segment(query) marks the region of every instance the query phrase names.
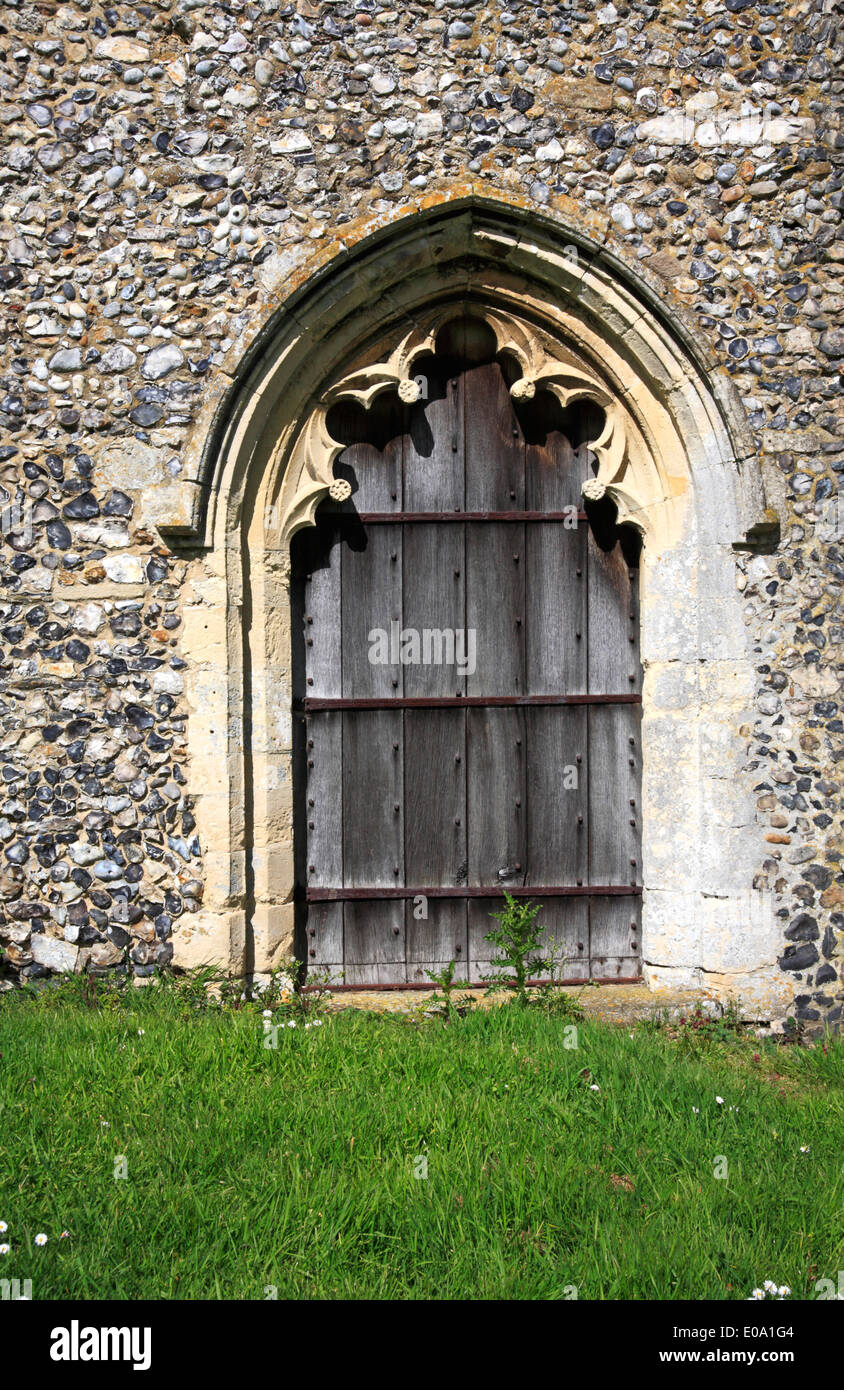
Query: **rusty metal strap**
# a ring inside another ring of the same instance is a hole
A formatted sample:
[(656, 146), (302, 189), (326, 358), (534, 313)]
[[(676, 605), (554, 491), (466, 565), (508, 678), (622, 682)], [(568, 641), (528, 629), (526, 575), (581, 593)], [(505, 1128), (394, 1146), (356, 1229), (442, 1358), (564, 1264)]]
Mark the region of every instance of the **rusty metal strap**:
[(353, 710), (409, 708), (510, 707), (539, 706), (642, 704), (641, 694), (589, 694), (575, 695), (487, 696), (340, 698), (306, 697), (302, 703), (306, 712), (349, 709)]
[[(319, 514), (321, 518), (335, 522), (356, 522), (367, 524), (463, 522), (568, 522), (570, 530), (575, 511), (508, 511), (392, 512), (335, 512), (322, 509)], [(588, 521), (588, 513), (578, 510), (575, 517), (579, 521)]]
[(540, 897), (578, 897), (601, 896), (628, 897), (642, 895), (642, 886), (634, 883), (629, 885), (547, 886), (511, 886), (503, 882), (499, 887), (467, 887), (457, 886), (415, 887), (309, 887), (306, 891), (307, 901), (311, 902), (398, 899), (412, 899), (417, 897), (440, 898), (499, 898), (504, 891), (513, 896)]

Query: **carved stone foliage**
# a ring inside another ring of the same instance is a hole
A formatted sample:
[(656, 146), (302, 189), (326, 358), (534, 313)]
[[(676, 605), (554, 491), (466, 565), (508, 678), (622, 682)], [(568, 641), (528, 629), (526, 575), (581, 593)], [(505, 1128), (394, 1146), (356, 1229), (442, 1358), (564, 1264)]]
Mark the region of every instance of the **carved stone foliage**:
[[(334, 464), (346, 446), (331, 435), (327, 422), (328, 412), (340, 402), (354, 402), (368, 410), (379, 395), (394, 390), (405, 405), (414, 403), (422, 396), (422, 381), (414, 376), (415, 365), (423, 356), (435, 353), (439, 331), (461, 311), (452, 305), (410, 329), (385, 359), (349, 371), (325, 390), (291, 447), (287, 463), (277, 457), (275, 475), (278, 481), (268, 500), (267, 530), (273, 546), (284, 553), (294, 532), (314, 522), (318, 505), (327, 494), (336, 500), (346, 500), (352, 492), (348, 481), (334, 478)], [(515, 316), (474, 305), (467, 312), (494, 332), (498, 352), (515, 360), (521, 372), (510, 388), (514, 400), (530, 400), (539, 390), (551, 393), (564, 408), (577, 401), (592, 402), (602, 410), (605, 422), (599, 436), (588, 445), (597, 462), (597, 475), (584, 484), (584, 496), (593, 500), (609, 493), (617, 500), (620, 521), (641, 511), (644, 500), (626, 496), (622, 483), (628, 466), (628, 433), (623, 410), (605, 384), (561, 345)]]

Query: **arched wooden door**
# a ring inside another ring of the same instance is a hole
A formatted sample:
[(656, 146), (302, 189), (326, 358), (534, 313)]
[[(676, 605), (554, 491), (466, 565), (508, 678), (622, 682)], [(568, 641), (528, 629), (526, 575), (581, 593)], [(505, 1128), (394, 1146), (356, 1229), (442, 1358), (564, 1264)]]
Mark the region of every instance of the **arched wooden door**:
[(318, 526), (298, 533), (292, 545), (294, 661), (294, 750), (297, 947), (310, 966), (350, 985), (424, 984), (429, 971), (455, 959), (459, 978), (483, 979), (494, 951), (484, 939), (505, 888), (541, 903), (546, 936), (566, 956), (565, 977), (616, 981), (640, 976), (640, 704), (636, 548), (601, 507), (588, 516), (578, 510), (589, 454), (577, 445), (578, 420), (548, 395), (515, 407), (502, 367), (464, 325), (462, 346), (419, 364), (426, 396), (413, 407), (385, 398), (369, 412), (348, 409), (329, 423), (336, 438), (350, 441), (334, 471), (354, 487), (349, 503), (322, 506)]

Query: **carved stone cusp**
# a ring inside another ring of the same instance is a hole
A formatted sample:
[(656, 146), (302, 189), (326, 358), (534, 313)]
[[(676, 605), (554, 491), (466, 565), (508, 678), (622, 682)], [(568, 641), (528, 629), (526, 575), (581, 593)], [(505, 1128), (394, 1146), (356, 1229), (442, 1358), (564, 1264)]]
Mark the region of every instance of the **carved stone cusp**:
[(421, 388), (417, 380), (407, 378), (400, 381), (398, 387), (398, 394), (401, 401), (406, 404), (412, 404), (418, 401), (421, 396)]
[(534, 398), (536, 389), (535, 383), (531, 380), (523, 377), (515, 381), (510, 388), (510, 395), (515, 400), (529, 400)]
[(606, 493), (606, 488), (605, 484), (596, 478), (584, 480), (581, 490), (583, 498), (590, 501), (599, 501), (605, 497)]
[[(333, 477), (333, 467), (346, 445), (328, 429), (328, 411), (343, 401), (368, 411), (379, 396), (394, 392), (405, 406), (429, 399), (428, 380), (415, 372), (417, 364), (436, 354), (439, 331), (455, 316), (455, 306), (450, 304), (421, 319), (382, 360), (355, 367), (333, 381), (297, 435), (286, 441), (275, 471), (277, 491), (271, 498), (267, 513), (274, 535), (274, 544), (284, 549), (297, 529), (315, 523), (318, 506), (327, 493), (337, 503), (352, 496), (348, 482)], [(517, 363), (518, 376), (509, 389), (513, 402), (527, 402), (543, 391), (555, 397), (563, 411), (573, 403), (590, 402), (604, 414), (604, 424), (589, 445), (602, 477), (613, 489), (613, 498), (628, 467), (628, 435), (625, 418), (614, 394), (595, 373), (573, 356), (572, 352), (513, 313), (473, 305), (473, 317), (482, 319), (494, 335), (498, 351)]]

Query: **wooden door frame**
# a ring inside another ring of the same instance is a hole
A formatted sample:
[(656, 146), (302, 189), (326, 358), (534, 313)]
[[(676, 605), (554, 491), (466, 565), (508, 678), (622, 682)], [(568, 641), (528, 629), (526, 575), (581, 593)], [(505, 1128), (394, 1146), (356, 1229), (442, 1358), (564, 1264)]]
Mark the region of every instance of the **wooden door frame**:
[(186, 616), (191, 764), (208, 879), (204, 911), (181, 927), (175, 957), (187, 963), (213, 957), (247, 973), (268, 971), (290, 951), (293, 920), (292, 787), (290, 752), (289, 540), (333, 487), (333, 462), (343, 447), (326, 431), (326, 409), (345, 394), (365, 404), (381, 391), (413, 392), (413, 363), (443, 314), (469, 310), (482, 316), (523, 369), (513, 393), (552, 388), (563, 399), (595, 399), (608, 414), (595, 484), (642, 533), (644, 955), (650, 985), (697, 985), (771, 1001), (789, 987), (776, 965), (778, 938), (772, 897), (751, 887), (765, 852), (755, 820), (739, 725), (754, 696), (754, 665), (735, 585), (735, 548), (753, 549), (776, 534), (743, 413), (726, 379), (707, 367), (690, 325), (661, 305), (653, 287), (578, 229), (481, 198), (413, 214), (316, 275), (261, 337), (261, 352), (232, 398), (197, 475), (197, 489), (209, 502), (166, 530), (171, 542), (184, 538), (197, 602)]

